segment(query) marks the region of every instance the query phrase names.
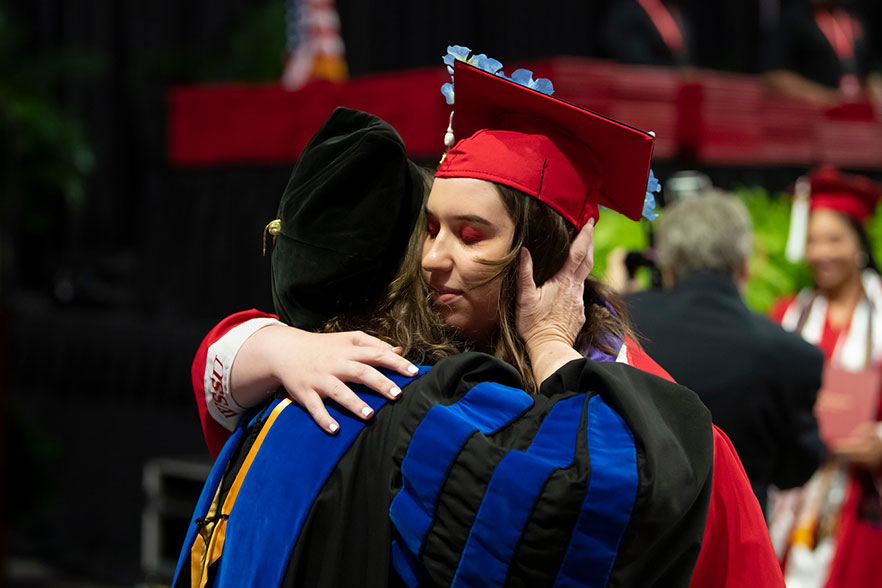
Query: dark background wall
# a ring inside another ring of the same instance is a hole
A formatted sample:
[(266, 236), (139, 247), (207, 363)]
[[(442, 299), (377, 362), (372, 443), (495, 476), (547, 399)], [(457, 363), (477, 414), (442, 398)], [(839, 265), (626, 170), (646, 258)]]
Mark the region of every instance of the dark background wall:
[[(3, 480), (5, 555), (40, 559), (67, 575), (110, 583), (131, 584), (140, 578), (141, 468), (155, 456), (205, 454), (189, 381), (189, 361), (204, 332), (223, 315), (249, 307), (270, 309), (268, 261), (259, 254), (262, 229), (274, 214), (290, 165), (246, 166), (176, 169), (166, 164), (165, 91), (175, 84), (279, 77), (285, 26), (278, 18), (276, 35), (260, 35), (262, 23), (282, 14), (281, 2), (228, 1), (8, 0), (0, 10), (21, 36), (21, 55), (28, 59), (76, 49), (88, 65), (62, 72), (48, 90), (58, 107), (76, 118), (94, 155), (94, 168), (85, 181), (83, 203), (75, 207), (44, 193), (31, 193), (8, 157), (3, 177), (12, 210), (39, 211), (39, 224), (9, 217), (1, 225), (9, 234), (0, 283), (0, 380), (5, 408)], [(464, 44), (506, 62), (563, 54), (604, 56), (599, 27), (609, 2), (597, 0), (492, 0), (468, 2), (422, 2), (411, 0), (337, 0), (351, 75), (439, 64), (448, 43)], [(761, 31), (761, 0), (686, 1), (683, 8), (695, 17), (698, 66), (756, 72)], [(723, 184), (743, 178), (761, 182), (774, 176), (774, 170), (730, 169), (713, 171)]]
[[(270, 309), (267, 264), (259, 253), (262, 226), (272, 218), (290, 166), (171, 169), (165, 162), (165, 91), (170, 85), (207, 79), (229, 55), (231, 37), (253, 9), (255, 2), (134, 2), (96, 1), (23, 1), (7, 3), (4, 11), (23, 35), (27, 56), (44, 56), (72, 50), (84, 53), (91, 65), (59, 77), (51, 92), (59, 105), (78, 120), (95, 156), (95, 168), (86, 180), (83, 206), (71, 207), (44, 194), (20, 193), (24, 208), (49, 212), (43, 226), (13, 220), (16, 235), (13, 265), (4, 267), (0, 330), (8, 346), (8, 371), (3, 372), (5, 450), (3, 472), (6, 581), (26, 585), (64, 585), (65, 578), (78, 578), (90, 584), (132, 585), (141, 578), (142, 466), (156, 456), (206, 455), (189, 383), (189, 364), (196, 346), (214, 320), (232, 311), (255, 306)], [(22, 560), (37, 560), (48, 567), (27, 584), (28, 573), (17, 571)], [(280, 47), (285, 31), (279, 22)]]

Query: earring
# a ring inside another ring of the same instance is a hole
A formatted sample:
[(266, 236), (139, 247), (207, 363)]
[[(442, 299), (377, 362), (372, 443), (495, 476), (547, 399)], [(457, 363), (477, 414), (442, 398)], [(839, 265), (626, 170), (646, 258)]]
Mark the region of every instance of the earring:
[(454, 112), (451, 110), (448, 127), (444, 137), (445, 150), (439, 162), (439, 166), (443, 162), (449, 149), (453, 146), (456, 142), (452, 125)]

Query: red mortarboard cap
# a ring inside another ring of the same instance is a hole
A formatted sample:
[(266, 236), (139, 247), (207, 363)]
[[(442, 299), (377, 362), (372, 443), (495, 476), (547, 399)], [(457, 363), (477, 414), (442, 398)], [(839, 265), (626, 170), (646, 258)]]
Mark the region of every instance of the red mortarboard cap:
[(865, 177), (841, 173), (833, 167), (822, 167), (813, 172), (810, 177), (811, 187), (811, 209), (823, 208), (833, 210), (850, 216), (860, 221), (864, 221), (872, 215), (882, 194), (882, 185), (875, 182)]
[(518, 189), (545, 202), (580, 229), (592, 218), (597, 218), (599, 204), (613, 209), (634, 220), (641, 218), (649, 174), (654, 139), (652, 135), (458, 61), (454, 65), (455, 95), (454, 128), (458, 136), (465, 137), (449, 150), (436, 174), (440, 178), (474, 178), (492, 181)]

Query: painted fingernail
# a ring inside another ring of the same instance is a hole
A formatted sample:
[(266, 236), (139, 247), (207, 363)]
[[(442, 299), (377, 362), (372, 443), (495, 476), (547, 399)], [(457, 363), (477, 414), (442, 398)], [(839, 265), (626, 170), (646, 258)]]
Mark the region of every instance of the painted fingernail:
[(399, 354), (403, 351), (403, 348), (399, 346), (395, 346), (397, 347), (394, 347), (390, 350), (394, 353)]
[(396, 398), (401, 394), (401, 390), (397, 387), (393, 387), (390, 391), (390, 395), (394, 398)]
[(415, 374), (419, 371), (416, 365), (409, 365), (407, 369), (407, 371), (411, 374)]
[(338, 430), (339, 429), (339, 425), (336, 423), (331, 423), (328, 428), (331, 433), (336, 433)]
[(371, 408), (367, 406), (366, 406), (361, 410), (361, 414), (366, 418), (369, 417), (372, 413), (373, 412)]

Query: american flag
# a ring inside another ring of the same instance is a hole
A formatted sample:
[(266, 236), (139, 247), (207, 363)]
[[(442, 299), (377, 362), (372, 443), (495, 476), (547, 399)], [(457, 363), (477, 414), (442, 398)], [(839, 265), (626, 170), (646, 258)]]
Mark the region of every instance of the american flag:
[(288, 55), (282, 78), (283, 87), (293, 90), (298, 89), (311, 79), (319, 78), (342, 82), (349, 76), (345, 60), (345, 47), (340, 31), (340, 22), (334, 0), (286, 0), (286, 22)]

